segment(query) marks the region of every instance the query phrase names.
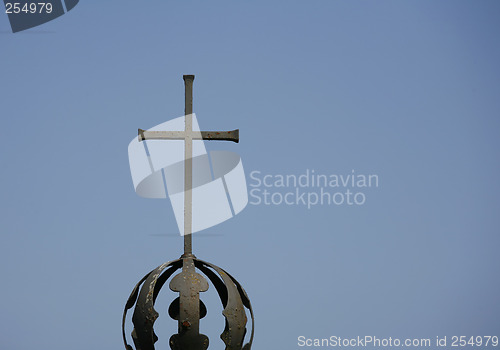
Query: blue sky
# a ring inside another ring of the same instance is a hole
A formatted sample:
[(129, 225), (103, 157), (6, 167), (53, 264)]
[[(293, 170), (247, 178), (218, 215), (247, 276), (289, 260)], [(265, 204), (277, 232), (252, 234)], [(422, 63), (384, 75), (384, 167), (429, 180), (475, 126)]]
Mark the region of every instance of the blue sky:
[[(120, 325), (123, 306), (135, 283), (149, 270), (182, 254), (182, 244), (169, 201), (141, 199), (133, 190), (126, 149), (139, 128), (145, 129), (184, 114), (183, 74), (194, 74), (194, 109), (202, 130), (240, 130), (240, 143), (207, 144), (210, 150), (230, 150), (241, 155), (249, 185), (249, 173), (301, 175), (309, 169), (319, 174), (378, 174), (379, 187), (366, 189), (366, 203), (360, 206), (336, 205), (250, 205), (235, 218), (194, 236), (194, 254), (224, 268), (240, 281), (250, 296), (256, 319), (254, 349), (299, 349), (297, 337), (314, 338), (364, 336), (403, 338), (463, 335), (497, 335), (500, 328), (499, 183), (500, 80), (499, 3), (495, 1), (147, 1), (82, 1), (66, 15), (28, 31), (11, 34), (7, 16), (0, 16), (1, 165), (0, 304), (1, 349), (122, 349)], [(175, 325), (165, 311), (174, 295), (165, 288), (158, 300), (158, 349), (165, 348)], [(210, 336), (214, 349), (223, 348), (217, 337), (224, 327), (220, 307), (211, 293), (206, 302), (211, 319), (202, 320), (202, 330)], [(279, 193), (296, 190), (273, 188)]]

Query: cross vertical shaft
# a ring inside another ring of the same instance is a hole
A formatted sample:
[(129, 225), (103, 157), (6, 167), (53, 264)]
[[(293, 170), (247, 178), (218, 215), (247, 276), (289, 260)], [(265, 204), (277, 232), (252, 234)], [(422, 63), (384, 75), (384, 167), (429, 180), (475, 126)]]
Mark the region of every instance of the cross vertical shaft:
[(185, 149), (185, 158), (184, 181), (185, 188), (184, 195), (184, 256), (192, 255), (192, 156), (193, 152), (192, 133), (192, 116), (193, 110), (192, 106), (193, 102), (193, 87), (194, 75), (184, 75), (183, 77), (185, 84), (185, 143), (184, 141)]

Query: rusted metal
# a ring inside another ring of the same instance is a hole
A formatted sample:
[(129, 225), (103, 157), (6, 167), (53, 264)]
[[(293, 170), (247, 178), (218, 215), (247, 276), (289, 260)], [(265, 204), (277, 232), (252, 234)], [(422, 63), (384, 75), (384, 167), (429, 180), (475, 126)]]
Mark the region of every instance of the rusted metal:
[[(197, 269), (210, 280), (216, 289), (223, 307), (222, 313), (226, 319), (226, 325), (220, 337), (224, 342), (226, 350), (250, 350), (253, 341), (254, 331), (254, 315), (248, 296), (238, 281), (223, 269), (215, 265), (198, 259), (193, 256), (188, 259), (193, 263), (189, 268)], [(128, 344), (126, 337), (126, 328), (125, 324), (127, 311), (135, 306), (132, 319), (134, 326), (132, 333), (132, 339), (137, 350), (155, 350), (154, 344), (158, 339), (152, 326), (160, 314), (154, 308), (155, 301), (160, 290), (166, 282), (175, 272), (183, 267), (183, 258), (162, 264), (142, 278), (132, 291), (126, 304), (123, 315), (122, 332), (125, 348), (129, 350), (133, 350), (132, 346)], [(194, 325), (191, 319), (184, 321), (178, 329), (178, 333), (173, 335), (170, 340), (170, 346), (172, 350), (191, 350), (208, 349), (208, 336), (188, 331), (193, 329)], [(251, 318), (251, 334), (248, 343), (242, 344), (247, 331), (247, 319), (245, 309), (249, 311)], [(170, 285), (172, 290), (172, 282), (184, 278), (183, 271), (171, 279)], [(201, 304), (198, 295), (191, 298), (193, 302), (198, 302), (198, 310)], [(196, 278), (201, 280), (205, 278), (195, 271)], [(191, 308), (192, 304), (188, 305), (180, 305), (180, 310), (187, 306)], [(169, 315), (174, 319), (180, 319), (172, 315), (169, 308)], [(184, 288), (182, 282), (179, 290)], [(196, 281), (195, 286), (201, 285)], [(176, 298), (172, 304), (176, 302)]]
[[(125, 324), (127, 311), (136, 305), (132, 319), (134, 326), (132, 333), (132, 337), (137, 350), (154, 350), (154, 343), (158, 340), (153, 330), (154, 323), (159, 316), (158, 312), (154, 309), (154, 304), (159, 290), (168, 277), (182, 266), (182, 261), (179, 259), (165, 263), (153, 270), (141, 279), (134, 288), (128, 299), (124, 310), (122, 322), (122, 334), (125, 346), (127, 350), (134, 350), (127, 342), (125, 332)], [(157, 282), (158, 278), (167, 267), (171, 267), (166, 272), (157, 287)], [(143, 286), (139, 291), (141, 285)]]
[[(254, 329), (254, 320), (253, 311), (251, 307), (250, 301), (246, 293), (237, 280), (224, 270), (217, 266), (201, 260), (195, 260), (195, 266), (205, 273), (216, 287), (222, 302), (224, 309), (222, 312), (226, 319), (226, 326), (220, 337), (226, 345), (226, 350), (232, 350), (249, 349), (253, 341)], [(243, 343), (246, 332), (247, 317), (244, 309), (247, 308), (250, 312), (252, 323), (251, 336), (249, 342), (243, 348)], [(218, 273), (220, 277), (217, 282), (215, 274), (210, 274), (206, 267), (210, 267)], [(222, 284), (225, 288), (225, 291), (222, 287)]]
[[(226, 350), (250, 350), (253, 341), (254, 331), (254, 317), (249, 298), (239, 283), (223, 269), (210, 263), (197, 259), (192, 253), (192, 236), (191, 232), (192, 216), (192, 141), (201, 139), (206, 140), (219, 140), (239, 142), (239, 130), (225, 131), (211, 131), (193, 132), (192, 127), (192, 95), (193, 75), (185, 75), (185, 131), (147, 131), (139, 129), (139, 141), (152, 139), (159, 140), (168, 140), (183, 139), (185, 144), (184, 219), (184, 253), (181, 258), (162, 264), (142, 278), (134, 288), (125, 305), (122, 322), (122, 334), (126, 350), (134, 350), (127, 342), (125, 327), (127, 311), (135, 306), (132, 320), (134, 327), (131, 335), (136, 350), (155, 350), (154, 344), (158, 339), (153, 328), (155, 322), (159, 315), (154, 306), (159, 291), (171, 276), (178, 270), (183, 269), (170, 280), (169, 286), (172, 291), (178, 293), (178, 297), (171, 303), (168, 312), (171, 318), (178, 321), (177, 333), (171, 336), (169, 343), (172, 350), (206, 350), (209, 345), (209, 338), (199, 332), (199, 323), (206, 313), (206, 308), (200, 298), (200, 293), (208, 290), (209, 285), (202, 273), (212, 282), (221, 300), (223, 308), (222, 314), (225, 318), (225, 328), (220, 336), (224, 343)], [(247, 329), (246, 309), (250, 312), (252, 324), (251, 333), (249, 342), (243, 345)]]
[[(228, 131), (192, 131), (192, 140), (202, 140), (231, 141), (237, 143), (239, 142), (239, 129)], [(185, 131), (147, 131), (142, 129), (138, 129), (138, 138), (139, 142), (146, 140), (183, 140), (187, 137)]]
[(209, 287), (208, 283), (203, 276), (199, 274), (195, 271), (194, 260), (193, 254), (182, 257), (183, 265), (182, 272), (173, 278), (169, 286), (172, 291), (180, 293), (179, 307), (178, 330), (178, 334), (171, 336), (170, 343), (172, 349), (204, 349), (208, 348), (208, 337), (199, 333), (199, 326), (200, 314), (199, 306), (200, 304), (199, 293), (207, 291)]

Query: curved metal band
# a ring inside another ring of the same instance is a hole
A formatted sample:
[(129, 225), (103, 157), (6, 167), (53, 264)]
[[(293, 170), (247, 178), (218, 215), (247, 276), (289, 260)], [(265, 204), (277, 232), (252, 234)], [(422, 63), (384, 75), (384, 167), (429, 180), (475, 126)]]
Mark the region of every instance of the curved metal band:
[[(163, 264), (153, 270), (141, 279), (134, 288), (127, 301), (123, 315), (122, 324), (122, 334), (126, 350), (133, 350), (132, 346), (127, 343), (125, 332), (125, 323), (127, 311), (136, 304), (133, 316), (134, 329), (132, 333), (136, 347), (138, 348), (137, 343), (141, 344), (141, 350), (154, 350), (154, 346), (155, 338), (153, 330), (153, 324), (158, 316), (158, 314), (154, 308), (154, 304), (158, 291), (171, 274), (172, 274), (182, 266), (182, 260), (178, 259)], [(172, 267), (164, 273), (158, 284), (159, 288), (155, 288), (159, 275), (168, 267)], [(144, 284), (139, 293), (139, 287), (143, 282)]]
[[(249, 298), (246, 293), (237, 280), (224, 270), (215, 265), (195, 258), (195, 266), (205, 273), (215, 286), (221, 299), (224, 309), (222, 312), (226, 319), (226, 326), (223, 333), (221, 334), (221, 338), (226, 345), (226, 350), (233, 350), (250, 349), (253, 341), (254, 331), (254, 317)], [(246, 331), (246, 326), (247, 319), (244, 307), (248, 308), (250, 312), (252, 323), (251, 337), (248, 343), (243, 346), (242, 345)], [(218, 278), (215, 280), (216, 275), (212, 273), (207, 273), (208, 269), (204, 265), (208, 266), (217, 272), (223, 281)], [(226, 290), (224, 294), (221, 284), (222, 281)]]

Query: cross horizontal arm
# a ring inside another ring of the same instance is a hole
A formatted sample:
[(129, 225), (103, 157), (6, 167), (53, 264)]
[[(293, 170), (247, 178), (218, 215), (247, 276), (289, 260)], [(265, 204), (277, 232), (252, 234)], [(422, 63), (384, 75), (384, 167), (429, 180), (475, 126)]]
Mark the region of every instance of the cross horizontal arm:
[[(193, 140), (209, 140), (228, 141), (239, 142), (239, 128), (231, 131), (224, 131), (220, 132), (214, 131), (203, 131), (199, 132), (193, 131), (190, 133)], [(139, 142), (146, 140), (184, 140), (188, 134), (184, 131), (146, 131), (142, 129), (138, 129), (138, 138)]]

